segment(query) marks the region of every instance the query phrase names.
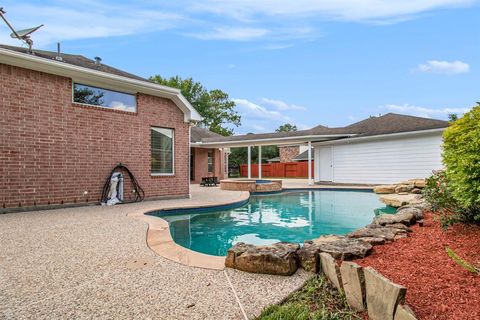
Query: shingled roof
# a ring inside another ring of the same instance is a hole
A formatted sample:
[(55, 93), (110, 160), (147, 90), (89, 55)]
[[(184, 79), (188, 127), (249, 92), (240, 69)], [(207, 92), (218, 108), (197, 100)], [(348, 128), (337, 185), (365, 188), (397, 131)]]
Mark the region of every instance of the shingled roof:
[(405, 132), (418, 131), (441, 128), (445, 128), (449, 125), (447, 121), (399, 114), (389, 113), (378, 117), (372, 117), (355, 123), (345, 127), (348, 131), (356, 132), (363, 136), (370, 136)]
[(275, 139), (287, 137), (325, 136), (339, 136), (344, 135), (344, 137), (353, 136), (370, 136), (427, 130), (445, 128), (449, 125), (447, 121), (419, 117), (392, 113), (389, 113), (378, 117), (373, 116), (369, 118), (344, 127), (338, 127), (330, 128), (320, 125), (308, 130), (287, 132), (255, 134), (251, 134), (231, 136), (206, 137), (201, 140), (202, 143), (237, 142), (247, 140), (252, 140)]
[[(71, 54), (61, 53), (62, 62), (73, 65), (90, 69), (104, 72), (133, 79), (138, 80), (149, 82), (149, 80), (121, 70), (115, 68), (102, 63), (96, 63), (96, 61), (87, 58), (81, 55), (75, 55)], [(58, 52), (47, 51), (34, 49), (33, 52), (35, 56), (51, 60), (55, 60)], [(28, 49), (26, 48), (14, 46), (0, 44), (0, 48), (1, 48), (18, 52), (28, 54)]]
[(195, 143), (196, 142), (200, 142), (205, 138), (215, 138), (222, 137), (221, 135), (213, 132), (207, 129), (195, 126), (191, 128), (191, 139), (190, 137), (191, 142)]

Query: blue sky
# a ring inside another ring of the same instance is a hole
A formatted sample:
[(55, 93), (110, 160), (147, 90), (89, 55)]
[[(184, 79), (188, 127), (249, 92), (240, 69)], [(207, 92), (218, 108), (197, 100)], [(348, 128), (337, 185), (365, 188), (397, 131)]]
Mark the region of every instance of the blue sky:
[[(272, 131), (282, 123), (291, 122), (305, 129), (316, 125), (341, 126), (369, 116), (393, 112), (440, 118), (452, 112), (463, 113), (480, 100), (480, 27), (480, 2), (472, 0), (417, 0), (413, 1), (349, 0), (297, 1), (275, 0), (209, 0), (199, 1), (179, 0), (174, 2), (146, 0), (132, 1), (7, 1), (1, 3), (14, 27), (21, 29), (43, 23), (44, 27), (35, 33), (36, 48), (55, 50), (57, 41), (62, 42), (62, 51), (84, 55), (88, 57), (100, 56), (105, 63), (145, 77), (152, 75), (192, 77), (210, 89), (218, 88), (224, 90), (236, 101), (238, 112), (242, 114), (242, 126), (236, 129), (237, 133)], [(0, 43), (15, 44), (5, 26), (0, 25)]]

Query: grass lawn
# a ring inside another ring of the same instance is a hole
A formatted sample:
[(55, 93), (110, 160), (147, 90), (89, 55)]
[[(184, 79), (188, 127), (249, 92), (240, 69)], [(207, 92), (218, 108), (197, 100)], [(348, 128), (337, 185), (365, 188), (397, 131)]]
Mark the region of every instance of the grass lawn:
[(324, 276), (314, 276), (306, 282), (302, 288), (288, 296), (281, 304), (268, 306), (256, 320), (327, 320), (362, 319), (361, 315), (351, 310), (348, 305), (343, 294), (336, 290), (327, 280)]

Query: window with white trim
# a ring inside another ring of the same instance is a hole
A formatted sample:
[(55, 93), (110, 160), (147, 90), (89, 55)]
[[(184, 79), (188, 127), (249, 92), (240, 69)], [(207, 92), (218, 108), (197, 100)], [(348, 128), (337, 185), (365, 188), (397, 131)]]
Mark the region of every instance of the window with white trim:
[(151, 127), (151, 174), (157, 174), (161, 175), (163, 174), (168, 175), (174, 173), (174, 131), (173, 129), (157, 127)]

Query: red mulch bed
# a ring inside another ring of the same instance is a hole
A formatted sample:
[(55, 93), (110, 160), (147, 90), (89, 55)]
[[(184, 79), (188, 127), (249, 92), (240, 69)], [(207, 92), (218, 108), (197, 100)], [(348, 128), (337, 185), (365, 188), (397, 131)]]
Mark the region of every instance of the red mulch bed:
[(406, 302), (415, 312), (419, 319), (480, 320), (480, 275), (475, 275), (467, 271), (455, 263), (445, 252), (445, 246), (449, 246), (463, 259), (480, 268), (480, 226), (459, 224), (451, 227), (446, 232), (441, 229), (433, 214), (427, 213), (425, 219), (424, 227), (412, 226), (413, 232), (406, 238), (398, 240), (392, 243), (375, 247), (371, 255), (356, 262), (363, 266), (371, 266), (395, 283), (403, 285), (407, 288)]

